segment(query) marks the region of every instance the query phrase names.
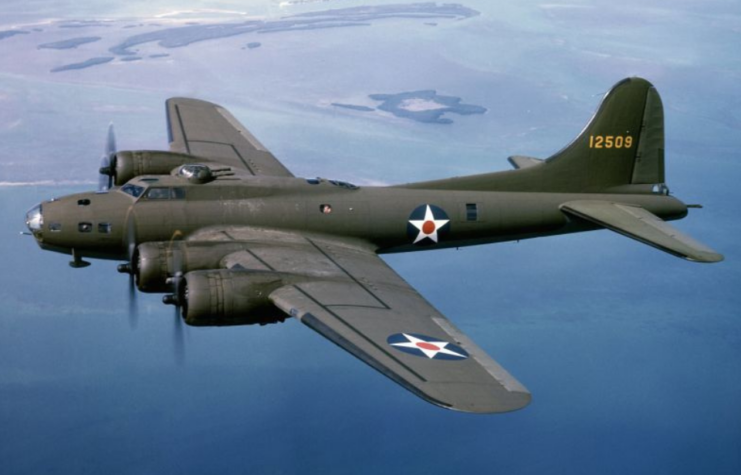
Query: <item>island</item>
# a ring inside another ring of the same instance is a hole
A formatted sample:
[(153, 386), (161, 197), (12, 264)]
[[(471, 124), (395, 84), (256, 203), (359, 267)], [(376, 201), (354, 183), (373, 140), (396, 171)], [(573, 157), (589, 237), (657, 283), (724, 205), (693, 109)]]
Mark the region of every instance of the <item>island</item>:
[(113, 61), (114, 57), (96, 57), (87, 60), (83, 62), (70, 64), (55, 68), (50, 71), (53, 73), (72, 70), (78, 70), (87, 68), (98, 65), (107, 63)]
[(456, 4), (416, 3), (412, 4), (362, 6), (303, 13), (270, 20), (250, 20), (237, 23), (189, 24), (152, 31), (131, 36), (109, 49), (110, 53), (119, 56), (132, 56), (136, 54), (133, 48), (143, 44), (155, 42), (161, 47), (170, 48), (184, 47), (196, 42), (224, 38), (251, 33), (275, 33), (295, 31), (364, 26), (370, 26), (371, 22), (389, 19), (450, 19), (459, 20), (479, 15), (478, 11)]
[(103, 38), (96, 36), (90, 37), (83, 37), (73, 38), (65, 40), (55, 42), (47, 43), (42, 44), (37, 47), (40, 49), (56, 49), (60, 50), (67, 49), (72, 49), (76, 48), (81, 45), (89, 43), (96, 42)]
[(91, 20), (66, 20), (59, 23), (59, 28), (78, 28), (101, 27), (108, 27), (112, 26), (111, 21)]
[(442, 116), (448, 113), (453, 113), (463, 115), (482, 114), (488, 111), (485, 107), (469, 104), (462, 104), (459, 97), (440, 95), (434, 90), (419, 90), (421, 91), (404, 92), (396, 94), (372, 94), (368, 96), (373, 100), (382, 102), (377, 108), (391, 113), (398, 117), (406, 118), (425, 123), (450, 124), (452, 120)]
[(331, 105), (335, 107), (343, 108), (358, 111), (365, 112), (369, 112), (375, 110), (375, 109), (366, 106), (338, 103), (332, 103)]
[(6, 30), (4, 31), (0, 31), (0, 40), (6, 39), (14, 36), (19, 35), (29, 34), (30, 32), (22, 30)]

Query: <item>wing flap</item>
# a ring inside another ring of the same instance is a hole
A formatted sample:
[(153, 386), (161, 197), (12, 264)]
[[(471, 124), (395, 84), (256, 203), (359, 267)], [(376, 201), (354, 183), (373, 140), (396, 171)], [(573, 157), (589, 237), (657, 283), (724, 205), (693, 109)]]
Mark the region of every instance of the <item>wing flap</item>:
[(219, 105), (200, 100), (184, 98), (172, 98), (167, 101), (168, 130), (171, 150), (177, 152), (205, 157), (232, 167), (244, 170), (253, 175), (262, 175), (292, 177), (292, 173), (284, 166), (230, 113)]
[(567, 213), (589, 221), (666, 252), (691, 261), (707, 263), (723, 261), (723, 256), (701, 243), (682, 233), (658, 217), (641, 207), (604, 201), (595, 201), (585, 200), (568, 202), (561, 205), (561, 209)]

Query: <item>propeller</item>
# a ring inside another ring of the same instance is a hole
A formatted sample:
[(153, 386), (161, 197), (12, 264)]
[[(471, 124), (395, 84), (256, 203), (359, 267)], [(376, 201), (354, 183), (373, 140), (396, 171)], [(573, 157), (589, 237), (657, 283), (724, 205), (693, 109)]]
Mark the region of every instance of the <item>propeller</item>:
[(128, 312), (129, 318), (129, 322), (131, 329), (136, 329), (138, 322), (138, 314), (137, 295), (136, 288), (135, 279), (133, 274), (131, 274), (129, 280)]
[(182, 256), (182, 247), (171, 240), (170, 248), (173, 276), (167, 279), (167, 283), (171, 285), (172, 293), (163, 297), (163, 303), (167, 304), (174, 305), (173, 349), (176, 363), (180, 366), (184, 365), (185, 355), (185, 340), (182, 313), (182, 307), (184, 295), (184, 288)]
[(131, 328), (136, 328), (138, 321), (138, 313), (136, 284), (135, 280), (136, 276), (138, 256), (136, 250), (137, 243), (136, 238), (136, 220), (132, 211), (128, 217), (125, 243), (127, 250), (127, 254), (128, 262), (118, 266), (117, 270), (121, 273), (129, 273), (129, 302), (128, 306), (129, 320)]
[(174, 356), (177, 366), (183, 366), (185, 362), (185, 340), (183, 324), (181, 314), (180, 315), (181, 310), (179, 306), (175, 306), (174, 315), (175, 322), (173, 330), (173, 344)]
[(116, 142), (114, 128), (112, 122), (109, 126), (106, 140), (105, 151), (100, 163), (99, 172), (99, 182), (98, 191), (108, 191), (113, 185), (115, 176), (116, 160)]

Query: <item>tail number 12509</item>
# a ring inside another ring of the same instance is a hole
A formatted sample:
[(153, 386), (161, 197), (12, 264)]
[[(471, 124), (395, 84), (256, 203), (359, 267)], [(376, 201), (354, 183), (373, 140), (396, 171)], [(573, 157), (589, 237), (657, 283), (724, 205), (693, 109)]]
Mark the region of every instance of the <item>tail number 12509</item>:
[(606, 136), (602, 135), (589, 135), (589, 148), (602, 149), (610, 149), (615, 148), (619, 149), (626, 148), (631, 148), (633, 141), (632, 136), (625, 136), (619, 135), (615, 136), (609, 135)]

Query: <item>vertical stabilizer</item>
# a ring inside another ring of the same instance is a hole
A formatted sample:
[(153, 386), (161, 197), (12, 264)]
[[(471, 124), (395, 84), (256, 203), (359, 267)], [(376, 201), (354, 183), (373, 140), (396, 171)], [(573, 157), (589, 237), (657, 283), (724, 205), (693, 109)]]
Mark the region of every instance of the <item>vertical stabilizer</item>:
[(664, 118), (662, 102), (658, 93), (652, 84), (644, 79), (635, 77), (621, 80), (605, 95), (597, 111), (582, 132), (568, 145), (544, 161), (523, 157), (510, 158), (517, 170), (402, 185), (407, 188), (450, 189), (477, 191), (500, 191), (590, 193), (625, 191), (628, 185), (644, 185), (632, 188), (631, 193), (651, 193), (651, 185), (664, 184)]
[(545, 184), (550, 181), (558, 187), (568, 179), (569, 186), (579, 188), (572, 191), (592, 191), (632, 184), (655, 184), (664, 182), (664, 123), (662, 102), (655, 88), (646, 80), (639, 78), (628, 78), (616, 84), (605, 96), (598, 110), (581, 134), (570, 144), (547, 160), (553, 167), (543, 178)]

